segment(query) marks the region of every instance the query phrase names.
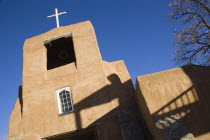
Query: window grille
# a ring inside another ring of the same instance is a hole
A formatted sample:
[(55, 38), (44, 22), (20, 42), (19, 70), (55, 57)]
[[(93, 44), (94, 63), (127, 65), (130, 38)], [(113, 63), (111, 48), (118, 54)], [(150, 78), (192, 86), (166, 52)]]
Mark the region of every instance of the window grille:
[(67, 87), (60, 89), (56, 91), (58, 100), (59, 110), (59, 114), (62, 114), (60, 115), (64, 114), (69, 113), (74, 111), (72, 101), (70, 90), (70, 87)]

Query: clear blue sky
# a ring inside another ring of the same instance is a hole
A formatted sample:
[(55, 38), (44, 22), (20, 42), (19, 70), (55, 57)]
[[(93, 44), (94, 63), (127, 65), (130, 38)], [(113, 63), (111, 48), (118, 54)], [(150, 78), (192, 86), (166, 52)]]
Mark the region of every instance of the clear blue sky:
[(111, 62), (118, 60), (124, 60), (134, 83), (137, 76), (143, 75), (169, 69), (176, 67), (175, 63), (172, 61), (175, 48), (172, 43), (173, 37), (173, 30), (174, 26), (167, 21), (168, 7), (168, 1), (148, 0), (0, 0), (0, 72), (0, 87), (1, 91), (0, 96), (0, 137), (7, 135), (9, 117), (18, 95), (18, 86), (22, 84), (22, 47), (25, 39), (44, 33), (56, 27), (54, 18), (47, 19), (47, 16), (54, 14), (54, 9), (58, 8), (60, 12), (66, 11), (69, 13), (61, 16), (60, 17), (60, 25), (63, 26), (89, 20), (91, 21), (95, 29), (101, 54), (104, 60)]

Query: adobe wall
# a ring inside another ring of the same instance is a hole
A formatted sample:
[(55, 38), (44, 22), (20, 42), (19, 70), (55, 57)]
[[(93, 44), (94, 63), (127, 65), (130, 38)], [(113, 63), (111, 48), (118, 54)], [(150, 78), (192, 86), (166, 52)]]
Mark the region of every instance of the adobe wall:
[[(90, 22), (83, 22), (83, 23), (57, 28), (38, 36), (29, 39), (25, 41), (24, 48), (23, 78), (23, 99), (24, 103), (23, 110), (23, 135), (34, 134), (38, 134), (41, 136), (48, 136), (66, 132), (86, 127), (102, 115), (107, 112), (111, 105), (110, 103), (97, 105), (90, 110), (86, 109), (89, 108), (85, 103), (86, 98), (97, 92), (102, 88), (106, 86), (106, 80), (101, 58), (100, 53), (98, 49), (94, 31)], [(76, 63), (71, 63), (51, 70), (47, 70), (46, 65), (47, 62), (46, 57), (46, 49), (42, 42), (45, 40), (63, 34), (71, 32), (73, 37), (74, 47), (76, 58)], [(57, 99), (55, 91), (64, 87), (70, 87), (75, 111), (72, 113), (60, 116), (58, 113), (58, 108)], [(95, 113), (99, 110), (102, 110), (102, 113)]]
[(21, 106), (18, 98), (17, 100), (14, 107), (12, 112), (10, 116), (9, 129), (8, 128), (9, 132), (7, 133), (9, 133), (9, 137), (20, 137), (22, 133), (22, 125), (21, 110)]
[[(120, 126), (117, 119), (119, 110), (131, 110), (133, 113), (133, 105), (134, 99), (127, 96), (134, 93), (134, 89), (128, 73), (123, 61), (119, 61), (111, 63), (103, 62), (98, 47), (94, 30), (90, 22), (85, 22), (68, 26), (56, 28), (48, 32), (26, 40), (24, 45), (23, 62), (23, 76), (22, 95), (23, 105), (21, 109), (18, 101), (10, 117), (9, 130), (9, 138), (11, 139), (20, 135), (24, 140), (31, 140), (31, 138), (38, 139), (67, 132), (72, 131), (90, 126), (103, 124), (104, 123), (109, 123), (117, 129), (112, 130), (113, 135), (120, 134)], [(51, 70), (47, 70), (46, 65), (46, 49), (43, 43), (43, 41), (52, 37), (67, 33), (71, 32), (73, 36), (74, 47), (76, 58), (76, 63), (71, 63)], [(59, 115), (57, 98), (55, 91), (64, 87), (70, 87), (71, 91), (74, 108), (74, 112), (64, 115)], [(103, 130), (98, 128), (99, 133), (103, 133), (105, 129), (110, 130), (109, 126), (103, 128)], [(22, 109), (21, 117), (17, 118), (18, 121), (13, 121), (16, 116), (20, 116), (20, 111)], [(117, 139), (110, 135), (107, 139)], [(16, 132), (15, 128), (20, 128), (20, 131)], [(117, 138), (122, 140), (122, 135)]]
[(186, 66), (156, 73), (140, 76), (137, 78), (136, 89), (137, 87), (136, 93), (138, 105), (140, 110), (151, 133), (156, 140), (161, 139), (165, 140), (186, 138), (200, 140), (205, 140), (210, 139), (210, 115), (209, 111), (210, 105), (210, 67), (199, 66), (193, 65), (189, 65), (191, 66)]

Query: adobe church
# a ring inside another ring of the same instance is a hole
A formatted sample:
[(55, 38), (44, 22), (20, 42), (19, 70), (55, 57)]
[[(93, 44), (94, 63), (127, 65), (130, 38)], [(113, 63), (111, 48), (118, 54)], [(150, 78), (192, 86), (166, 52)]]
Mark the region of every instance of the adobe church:
[[(109, 62), (103, 61), (99, 50), (94, 30), (90, 21), (80, 23), (63, 27), (56, 28), (48, 32), (26, 40), (23, 49), (23, 82), (19, 92), (19, 98), (16, 103), (11, 115), (9, 125), (9, 140), (42, 140), (81, 140), (120, 140), (127, 137), (140, 137), (141, 131), (138, 124), (138, 117), (134, 96), (134, 88), (129, 74), (123, 61)], [(126, 128), (131, 125), (134, 128)]]
[(23, 49), (23, 71), (22, 84), (19, 88), (19, 95), (10, 117), (8, 140), (148, 140), (152, 139), (159, 140), (168, 140), (173, 139), (177, 140), (185, 138), (188, 139), (205, 140), (210, 139), (210, 77), (210, 68), (199, 66), (186, 66), (153, 74), (146, 75), (138, 77), (135, 90), (126, 67), (123, 61), (107, 62), (102, 60), (98, 46), (94, 30), (90, 22), (86, 21), (81, 23), (53, 29), (48, 32), (26, 40)]

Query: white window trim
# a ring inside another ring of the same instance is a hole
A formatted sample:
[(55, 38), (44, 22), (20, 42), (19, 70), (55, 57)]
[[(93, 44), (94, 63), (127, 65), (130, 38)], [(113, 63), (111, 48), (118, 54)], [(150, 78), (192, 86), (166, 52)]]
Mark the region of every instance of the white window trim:
[[(56, 92), (58, 103), (59, 115), (62, 115), (73, 112), (74, 110), (73, 101), (72, 103), (72, 98), (71, 94), (70, 87), (66, 87), (56, 90)], [(61, 100), (60, 99), (59, 93), (64, 90), (69, 91), (70, 95), (70, 99), (72, 106), (72, 110), (71, 110), (67, 112), (62, 112)]]

